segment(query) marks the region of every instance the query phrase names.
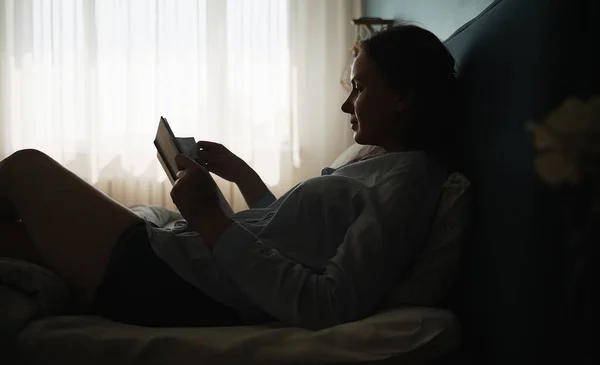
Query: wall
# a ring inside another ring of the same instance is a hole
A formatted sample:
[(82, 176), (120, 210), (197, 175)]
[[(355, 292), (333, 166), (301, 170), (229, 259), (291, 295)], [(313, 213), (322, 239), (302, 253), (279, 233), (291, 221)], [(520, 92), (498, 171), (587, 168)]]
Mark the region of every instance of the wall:
[(362, 0), (362, 8), (364, 16), (387, 18), (393, 18), (397, 20), (403, 20), (415, 22), (431, 31), (443, 40), (453, 33), (455, 30), (482, 12), (482, 11), (495, 0)]

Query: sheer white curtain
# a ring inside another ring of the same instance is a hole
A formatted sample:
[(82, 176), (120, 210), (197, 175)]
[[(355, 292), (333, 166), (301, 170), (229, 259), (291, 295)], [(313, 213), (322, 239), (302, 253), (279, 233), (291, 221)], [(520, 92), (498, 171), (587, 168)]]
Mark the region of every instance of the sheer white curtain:
[[(0, 0), (0, 159), (22, 148), (38, 148), (124, 205), (155, 204), (173, 208), (169, 195), (170, 185), (158, 163), (152, 142), (160, 115), (169, 120), (176, 135), (221, 142), (252, 165), (277, 195), (300, 180), (316, 174), (351, 143), (351, 132), (339, 107), (346, 94), (338, 82), (356, 32), (349, 21), (359, 10), (359, 0), (46, 0)], [(216, 179), (235, 211), (244, 208), (243, 200), (234, 185)]]

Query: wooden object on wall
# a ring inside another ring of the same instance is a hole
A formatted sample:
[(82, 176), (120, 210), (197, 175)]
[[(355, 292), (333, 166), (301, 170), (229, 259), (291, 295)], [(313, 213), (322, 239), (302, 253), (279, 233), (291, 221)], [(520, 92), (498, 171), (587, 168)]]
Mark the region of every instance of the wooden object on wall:
[(386, 19), (370, 17), (360, 17), (362, 18), (352, 19), (352, 24), (356, 25), (356, 38), (354, 43), (351, 48), (347, 62), (342, 73), (342, 76), (340, 81), (342, 85), (347, 91), (351, 91), (350, 71), (353, 60), (358, 54), (360, 42), (369, 37), (376, 32), (383, 31), (394, 25), (394, 19)]

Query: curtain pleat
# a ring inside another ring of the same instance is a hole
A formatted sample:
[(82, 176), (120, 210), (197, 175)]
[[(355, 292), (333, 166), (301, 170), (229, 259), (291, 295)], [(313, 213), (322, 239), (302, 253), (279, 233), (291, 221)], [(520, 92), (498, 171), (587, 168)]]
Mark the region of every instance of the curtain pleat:
[[(170, 185), (157, 160), (153, 141), (160, 116), (167, 117), (176, 135), (222, 143), (249, 163), (257, 171), (276, 194), (281, 194), (300, 180), (315, 175), (351, 143), (351, 132), (339, 107), (346, 96), (338, 81), (355, 34), (349, 20), (356, 15), (359, 1), (211, 0), (0, 0), (0, 159), (19, 149), (35, 148), (45, 152), (84, 179), (125, 205), (148, 204), (174, 208), (169, 195)], [(246, 207), (237, 187), (216, 177), (218, 184), (235, 211)]]

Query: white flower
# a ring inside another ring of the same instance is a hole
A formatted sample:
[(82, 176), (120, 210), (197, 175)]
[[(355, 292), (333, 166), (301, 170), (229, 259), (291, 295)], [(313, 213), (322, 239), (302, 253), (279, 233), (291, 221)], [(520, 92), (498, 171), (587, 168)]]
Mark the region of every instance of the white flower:
[(565, 182), (575, 186), (580, 180), (580, 174), (576, 163), (557, 152), (551, 152), (544, 154), (540, 154), (534, 159), (534, 164), (536, 171), (541, 178), (548, 183), (554, 185), (559, 185)]
[(586, 175), (596, 176), (598, 172), (598, 165), (600, 161), (600, 95), (591, 98), (585, 102), (575, 98), (568, 98), (557, 108), (551, 112), (541, 124), (537, 124), (530, 122), (525, 125), (533, 134), (535, 147), (539, 152), (534, 163), (538, 175), (547, 182), (553, 184), (560, 184), (565, 182), (576, 185)]

